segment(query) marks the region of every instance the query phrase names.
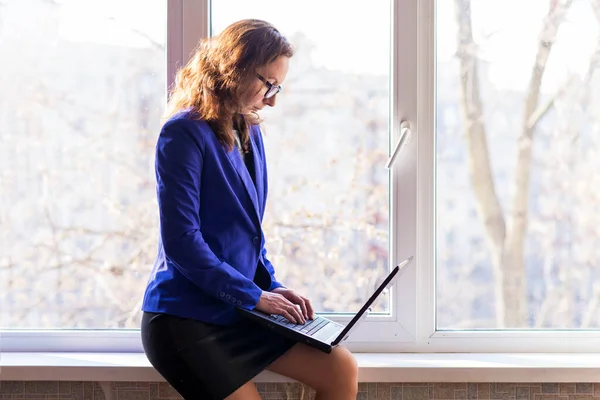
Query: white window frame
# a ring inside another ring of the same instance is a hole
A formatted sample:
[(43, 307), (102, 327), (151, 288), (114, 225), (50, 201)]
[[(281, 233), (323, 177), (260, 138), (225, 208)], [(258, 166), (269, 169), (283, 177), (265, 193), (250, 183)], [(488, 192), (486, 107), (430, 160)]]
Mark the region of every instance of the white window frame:
[[(392, 311), (389, 316), (371, 316), (354, 331), (346, 346), (356, 352), (484, 352), (488, 353), (531, 352), (555, 353), (562, 352), (596, 352), (600, 347), (600, 331), (436, 331), (435, 278), (435, 48), (435, 0), (392, 0), (392, 41), (391, 52), (392, 62), (390, 123), (391, 129), (389, 148), (391, 153), (399, 138), (400, 122), (405, 119), (411, 123), (411, 134), (392, 168), (390, 194), (390, 267), (411, 255), (416, 259), (400, 277), (391, 292)], [(0, 331), (0, 351), (41, 352), (143, 352), (138, 330), (52, 330)], [(210, 29), (210, 0), (166, 0), (168, 4), (167, 49), (167, 84), (171, 86), (176, 69), (185, 63), (201, 38), (208, 36)], [(349, 318), (333, 314), (326, 316), (345, 323)]]
[(435, 198), (435, 78), (436, 64), (435, 41), (435, 0), (395, 0), (396, 9), (394, 13), (394, 78), (398, 79), (395, 85), (394, 128), (392, 135), (397, 138), (400, 119), (407, 119), (411, 122), (412, 141), (404, 151), (405, 164), (396, 166), (393, 191), (396, 196), (393, 235), (395, 250), (392, 254), (392, 259), (397, 261), (409, 254), (415, 254), (415, 277), (407, 277), (415, 296), (405, 303), (395, 302), (397, 309), (408, 308), (416, 312), (414, 320), (408, 320), (415, 325), (414, 339), (410, 341), (362, 346), (360, 350), (390, 352), (465, 353), (596, 353), (600, 347), (600, 331), (553, 330), (537, 331), (532, 330), (436, 331)]

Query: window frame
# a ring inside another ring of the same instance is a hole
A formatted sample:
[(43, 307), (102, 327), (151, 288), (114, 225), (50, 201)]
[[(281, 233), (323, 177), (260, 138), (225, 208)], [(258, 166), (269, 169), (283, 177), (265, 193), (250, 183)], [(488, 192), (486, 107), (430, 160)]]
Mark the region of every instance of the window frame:
[[(402, 39), (397, 30), (403, 25), (402, 36), (411, 36), (416, 47), (402, 56), (406, 57), (415, 56), (416, 63), (400, 63), (394, 68), (396, 77), (407, 76), (409, 85), (398, 88), (400, 95), (397, 105), (399, 116), (410, 121), (415, 144), (406, 148), (407, 172), (398, 171), (396, 178), (402, 185), (404, 193), (414, 191), (416, 198), (413, 207), (406, 210), (415, 216), (404, 215), (404, 219), (396, 220), (398, 230), (401, 220), (407, 234), (412, 234), (416, 239), (415, 247), (410, 249), (415, 254), (417, 271), (415, 285), (417, 292), (414, 298), (416, 313), (416, 335), (411, 343), (395, 343), (386, 347), (386, 352), (467, 353), (594, 353), (600, 346), (600, 330), (480, 330), (464, 331), (436, 330), (436, 271), (435, 190), (436, 168), (435, 160), (436, 148), (436, 45), (435, 41), (436, 23), (436, 0), (398, 0), (398, 9), (402, 8), (401, 16), (396, 17), (395, 36), (400, 44)], [(403, 22), (416, 25), (404, 26)], [(405, 173), (410, 179), (401, 178)]]
[[(390, 172), (390, 267), (413, 254), (416, 260), (404, 271), (391, 291), (392, 310), (389, 316), (369, 316), (353, 333), (345, 345), (353, 351), (386, 353), (403, 352), (486, 352), (490, 353), (531, 352), (557, 353), (568, 352), (593, 352), (600, 347), (600, 331), (510, 331), (437, 331), (435, 323), (436, 310), (435, 297), (435, 169), (435, 0), (392, 0), (391, 19), (392, 32), (391, 61), (390, 139), (388, 144), (390, 154), (396, 145), (400, 132), (400, 122), (405, 119), (411, 123), (411, 134)], [(138, 329), (125, 330), (0, 330), (0, 350), (19, 352), (143, 352)], [(167, 4), (167, 86), (172, 85), (175, 71), (186, 62), (200, 38), (208, 36), (210, 29), (210, 0), (166, 0)], [(341, 322), (349, 321), (349, 317), (332, 314), (326, 316)]]

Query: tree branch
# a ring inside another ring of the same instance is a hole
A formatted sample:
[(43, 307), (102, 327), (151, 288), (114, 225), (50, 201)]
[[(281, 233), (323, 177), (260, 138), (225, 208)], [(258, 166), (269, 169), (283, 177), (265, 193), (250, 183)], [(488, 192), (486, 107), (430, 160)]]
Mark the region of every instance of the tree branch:
[(534, 120), (539, 100), (541, 86), (547, 63), (560, 26), (573, 0), (551, 0), (549, 10), (544, 22), (542, 31), (540, 35), (534, 64), (528, 86), (521, 131), (517, 139), (517, 160), (515, 168), (514, 194), (510, 214), (508, 219), (506, 240), (502, 257), (502, 267), (504, 271), (504, 295), (507, 311), (505, 323), (510, 327), (521, 327), (526, 324), (527, 314), (526, 291), (526, 281), (524, 259), (525, 236), (527, 231), (528, 205), (530, 187), (533, 135), (537, 124), (532, 125), (530, 121)]
[(573, 80), (571, 79), (566, 83), (550, 98), (540, 107), (537, 108), (529, 117), (526, 124), (526, 129), (532, 130), (541, 120), (548, 112), (553, 106), (555, 102), (560, 96), (564, 94), (570, 83)]
[(483, 119), (483, 107), (480, 94), (476, 45), (473, 38), (471, 16), (470, 0), (455, 0), (456, 17), (459, 30), (457, 50), (460, 63), (461, 99), (461, 107), (469, 154), (469, 170), (479, 213), (484, 224), (487, 237), (492, 247), (499, 253), (504, 242), (505, 234), (505, 222), (501, 206), (495, 190), (494, 179), (490, 162), (486, 131)]
[(527, 207), (529, 194), (530, 178), (530, 168), (532, 156), (532, 142), (536, 124), (531, 125), (530, 121), (535, 118), (540, 92), (542, 80), (546, 70), (546, 66), (561, 23), (573, 0), (551, 0), (551, 5), (544, 24), (543, 30), (539, 38), (538, 48), (528, 87), (521, 133), (518, 138), (518, 148), (514, 194), (507, 237), (507, 246), (520, 255), (524, 242), (524, 237), (526, 230)]

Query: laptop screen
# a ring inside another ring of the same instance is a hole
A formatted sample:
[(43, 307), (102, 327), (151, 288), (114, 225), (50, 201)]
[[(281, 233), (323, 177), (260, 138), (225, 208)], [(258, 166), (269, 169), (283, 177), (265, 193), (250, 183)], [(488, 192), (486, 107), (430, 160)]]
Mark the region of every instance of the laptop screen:
[(331, 345), (337, 345), (348, 335), (350, 331), (354, 326), (361, 318), (367, 311), (381, 293), (392, 281), (396, 276), (400, 270), (404, 269), (405, 267), (411, 263), (414, 257), (412, 256), (405, 260), (394, 268), (365, 304), (362, 307), (359, 311), (346, 326), (334, 341)]

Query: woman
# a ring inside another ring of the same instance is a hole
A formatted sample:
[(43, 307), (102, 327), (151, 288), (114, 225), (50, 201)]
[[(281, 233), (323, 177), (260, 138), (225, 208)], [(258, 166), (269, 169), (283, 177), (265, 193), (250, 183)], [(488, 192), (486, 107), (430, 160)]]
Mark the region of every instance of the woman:
[(265, 242), (261, 226), (267, 196), (267, 174), (264, 150), (257, 112), (267, 105), (273, 107), (286, 75), (293, 50), (289, 43), (272, 25), (260, 20), (244, 20), (233, 24), (211, 41), (199, 47), (187, 65), (179, 71), (169, 101), (166, 120), (158, 138), (155, 163), (160, 224), (159, 252), (144, 295), (141, 331), (144, 349), (152, 365), (186, 400), (223, 399), (261, 399), (251, 379), (266, 368), (304, 383), (316, 390), (318, 399), (345, 400), (355, 399), (357, 394), (357, 366), (351, 354), (341, 346), (327, 354), (285, 338), (239, 317), (236, 306), (284, 316), (294, 322), (303, 323), (314, 314), (309, 300), (278, 282), (272, 265), (266, 257)]

